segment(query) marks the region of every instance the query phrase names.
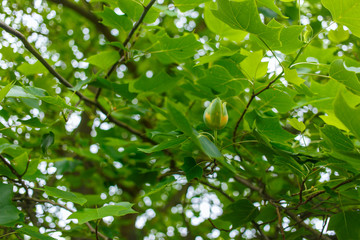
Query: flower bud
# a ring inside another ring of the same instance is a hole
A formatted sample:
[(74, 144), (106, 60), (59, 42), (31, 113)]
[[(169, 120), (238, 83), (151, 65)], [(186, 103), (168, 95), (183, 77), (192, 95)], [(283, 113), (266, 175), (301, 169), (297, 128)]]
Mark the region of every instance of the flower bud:
[(226, 103), (221, 101), (220, 98), (215, 98), (206, 109), (204, 113), (203, 118), (205, 123), (210, 129), (214, 130), (218, 130), (224, 128), (228, 121), (228, 115), (226, 107)]

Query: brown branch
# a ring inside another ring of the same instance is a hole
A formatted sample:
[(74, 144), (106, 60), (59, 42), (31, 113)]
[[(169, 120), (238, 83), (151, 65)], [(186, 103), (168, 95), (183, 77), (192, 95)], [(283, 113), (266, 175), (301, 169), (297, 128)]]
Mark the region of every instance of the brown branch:
[(89, 11), (83, 8), (79, 5), (75, 3), (71, 2), (67, 0), (48, 0), (48, 2), (52, 2), (54, 3), (61, 4), (66, 7), (76, 12), (84, 17), (94, 24), (97, 30), (103, 34), (108, 41), (112, 42), (119, 41), (116, 37), (112, 35), (110, 29), (100, 23), (100, 20), (96, 15)]
[(253, 225), (260, 234), (260, 236), (263, 238), (261, 239), (268, 240), (269, 240), (269, 238), (264, 232), (261, 228), (261, 226), (253, 220), (252, 223)]
[[(7, 25), (4, 22), (0, 21), (0, 27), (4, 29), (7, 32), (15, 36), (21, 40), (25, 47), (27, 49), (43, 64), (48, 71), (64, 85), (69, 88), (73, 88), (73, 85), (70, 83), (57, 72), (39, 53), (27, 40), (23, 34)], [(152, 144), (156, 144), (156, 142), (149, 138), (143, 133), (121, 121), (116, 119), (112, 116), (110, 114), (99, 102), (96, 102), (83, 95), (83, 94), (75, 90), (75, 94), (82, 100), (86, 102), (97, 107), (104, 115), (108, 116), (109, 121), (113, 122), (116, 125), (130, 132), (139, 137), (144, 141)]]
[(284, 229), (282, 225), (282, 219), (280, 211), (278, 206), (276, 206), (276, 211), (278, 218), (278, 224), (281, 232), (282, 238), (284, 240), (285, 240), (285, 236)]

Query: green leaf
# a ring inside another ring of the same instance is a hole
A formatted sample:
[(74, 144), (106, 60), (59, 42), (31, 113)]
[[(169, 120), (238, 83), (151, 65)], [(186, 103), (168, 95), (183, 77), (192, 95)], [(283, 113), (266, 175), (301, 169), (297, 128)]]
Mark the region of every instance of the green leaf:
[(25, 172), (27, 164), (28, 164), (29, 159), (28, 154), (27, 152), (23, 152), (23, 153), (19, 155), (13, 159), (11, 161), (12, 165), (14, 166), (16, 170), (19, 174), (23, 174)]
[(360, 141), (360, 130), (359, 126), (360, 112), (360, 107), (354, 108), (350, 107), (345, 100), (341, 92), (340, 91), (334, 102), (334, 111), (336, 116)]
[(185, 173), (186, 175), (187, 180), (190, 181), (195, 178), (201, 179), (200, 178), (202, 177), (203, 171), (201, 167), (197, 164), (194, 158), (190, 157), (185, 157), (184, 159), (184, 163), (181, 168)]
[(360, 239), (360, 230), (359, 226), (360, 218), (360, 213), (355, 211), (347, 211), (345, 212), (341, 212), (331, 216), (330, 221), (328, 226), (328, 230), (334, 230), (336, 233), (337, 238), (340, 240), (356, 240)]
[(335, 30), (330, 30), (328, 34), (328, 38), (333, 42), (338, 44), (339, 43), (343, 42), (349, 39), (350, 35), (349, 31), (344, 29), (342, 25), (339, 25), (337, 29)]
[(188, 35), (176, 38), (171, 38), (166, 35), (165, 35), (159, 39), (160, 49), (159, 51), (155, 51), (155, 55), (159, 55), (161, 57), (160, 58), (164, 55), (175, 61), (180, 63), (189, 58), (192, 58), (196, 52), (196, 48), (197, 50), (202, 44), (196, 40), (195, 36), (193, 34), (189, 34), (191, 35)]
[(78, 219), (79, 223), (79, 224), (83, 224), (89, 221), (100, 219), (109, 216), (118, 216), (116, 217), (122, 216), (133, 213), (137, 213), (131, 207), (134, 205), (128, 202), (120, 202), (115, 205), (110, 205), (104, 206), (100, 208), (95, 209), (85, 208), (72, 214), (67, 218), (70, 219)]
[(339, 59), (334, 61), (331, 64), (329, 73), (332, 78), (343, 84), (358, 94), (360, 94), (360, 83), (358, 78), (357, 77), (355, 72), (353, 72), (346, 70), (343, 60)]
[(211, 1), (212, 0), (174, 0), (175, 6), (181, 10), (183, 12), (185, 12), (189, 10), (193, 9), (199, 5), (199, 4)]
[[(217, 65), (214, 65), (214, 66), (208, 69), (204, 72), (205, 76), (201, 78), (197, 81), (197, 83), (203, 86), (210, 88), (215, 91), (221, 93), (225, 93), (228, 89), (229, 88), (235, 88), (239, 92), (243, 89), (242, 86), (243, 82), (247, 82), (247, 80), (242, 80), (234, 78), (228, 71), (225, 67)], [(235, 85), (235, 87), (233, 87), (236, 82), (240, 85)]]
[(168, 91), (172, 89), (180, 79), (179, 77), (173, 77), (169, 75), (164, 71), (162, 71), (150, 78), (146, 77), (146, 75), (145, 74), (140, 77), (137, 81), (131, 81), (129, 85), (129, 91), (132, 92), (154, 92), (159, 93)]
[[(140, 1), (132, 0), (131, 1), (127, 0), (119, 0), (118, 2), (118, 6), (122, 11), (123, 12), (133, 20), (138, 21), (144, 10), (144, 1)], [(147, 23), (152, 23), (156, 20), (159, 15), (159, 11), (158, 10), (154, 8), (150, 8), (149, 12), (145, 15), (144, 22)]]
[(21, 228), (16, 230), (16, 232), (22, 233), (32, 237), (35, 239), (44, 240), (53, 240), (55, 239), (51, 237), (46, 235), (47, 234), (40, 233), (38, 228), (37, 227), (29, 226), (25, 226)]
[(257, 0), (258, 7), (259, 7), (263, 6), (268, 8), (275, 12), (276, 13), (281, 17), (284, 18), (289, 18), (285, 16), (284, 16), (278, 7), (275, 5), (274, 0)]
[[(257, 6), (254, 0), (244, 0), (240, 1), (218, 0), (218, 10), (212, 10), (213, 14), (222, 21), (227, 24), (231, 27), (235, 29), (242, 30), (252, 33), (263, 39), (271, 48), (281, 46), (280, 37), (281, 27), (270, 27), (263, 24), (258, 13)], [(246, 9), (246, 11), (243, 10)]]
[(360, 8), (360, 1), (356, 0), (321, 0), (322, 3), (331, 13), (334, 21), (340, 24), (342, 24), (348, 27), (355, 36), (360, 37), (360, 14), (359, 16)]
[(130, 99), (130, 100), (136, 97), (138, 95), (135, 93), (133, 93), (129, 91), (129, 84), (119, 84), (108, 80), (103, 78), (96, 78), (96, 80), (90, 83), (90, 85), (101, 88), (104, 88), (112, 91), (124, 98), (126, 99)]
[(208, 63), (213, 62), (217, 60), (222, 58), (223, 57), (231, 56), (238, 52), (238, 50), (231, 50), (225, 47), (220, 47), (217, 51), (213, 52), (213, 54), (205, 56), (200, 57), (200, 58), (196, 60), (200, 62), (197, 63), (197, 65), (202, 65)]
[(292, 98), (289, 94), (278, 89), (270, 89), (265, 91), (258, 95), (258, 96), (261, 100), (261, 102), (259, 102), (260, 106), (259, 110), (269, 106), (275, 108), (281, 113), (285, 113), (289, 111), (294, 108), (295, 104), (295, 103)]
[(218, 149), (214, 143), (208, 139), (208, 137), (198, 133), (194, 130), (196, 138), (194, 141), (199, 145), (203, 152), (207, 154), (210, 158), (221, 158), (222, 156), (221, 152)]
[(10, 83), (4, 87), (0, 90), (0, 104), (2, 101), (8, 93), (13, 86), (15, 82), (11, 82), (13, 83)]
[(19, 219), (19, 215), (20, 211), (14, 206), (12, 202), (13, 192), (13, 185), (1, 183), (0, 181), (0, 213), (1, 211), (0, 218), (0, 225), (3, 225), (8, 224), (15, 221)]
[(46, 153), (48, 148), (52, 145), (53, 145), (55, 136), (54, 137), (54, 133), (51, 131), (48, 133), (43, 135), (42, 138), (41, 146), (43, 154), (44, 153)]
[(113, 10), (108, 7), (104, 7), (104, 10), (101, 12), (97, 12), (97, 15), (101, 17), (102, 19), (102, 24), (103, 24), (112, 28), (122, 29), (126, 31), (131, 29), (132, 27), (132, 23), (130, 19), (125, 15), (117, 15)]
[(106, 70), (108, 69), (120, 59), (119, 53), (116, 51), (110, 50), (112, 51), (107, 51), (101, 52), (98, 54), (92, 56), (87, 59), (87, 62), (96, 66), (104, 70)]
[(87, 200), (83, 197), (83, 195), (79, 193), (75, 193), (61, 190), (55, 187), (44, 186), (45, 192), (48, 195), (54, 197), (61, 198), (65, 200), (68, 200), (74, 203), (81, 204), (79, 205), (83, 205), (85, 204)]
[(339, 129), (334, 126), (328, 125), (323, 126), (325, 127), (320, 128), (322, 135), (327, 142), (331, 144), (332, 148), (336, 151), (352, 152), (355, 148), (351, 140), (342, 133)]
[(6, 96), (6, 97), (21, 98), (29, 98), (36, 99), (36, 97), (31, 94), (27, 92), (20, 86), (14, 85), (8, 92)]
[(216, 8), (216, 3), (211, 2), (205, 4), (204, 15), (204, 19), (207, 26), (209, 30), (216, 34), (220, 36), (228, 39), (232, 41), (240, 42), (245, 38), (248, 33), (244, 31), (231, 28), (231, 27), (222, 21), (219, 21), (219, 19), (215, 17), (211, 10)]
[(278, 165), (280, 167), (285, 167), (292, 171), (294, 173), (301, 177), (305, 177), (306, 176), (306, 172), (302, 166), (296, 161), (291, 157), (287, 157), (287, 158), (279, 156), (277, 156), (272, 160), (274, 163), (274, 165)]
[(40, 122), (39, 118), (29, 118), (31, 119), (23, 120), (17, 120), (20, 122), (24, 125), (32, 127), (39, 128), (40, 128), (48, 126)]
[(57, 106), (61, 109), (69, 109), (75, 111), (79, 110), (78, 108), (71, 106), (66, 103), (64, 99), (63, 99), (59, 96), (54, 97), (52, 96), (45, 96), (43, 97), (37, 96), (39, 99), (47, 103)]
[(183, 132), (188, 136), (193, 136), (193, 129), (189, 122), (176, 105), (169, 100), (167, 100), (166, 105), (167, 108), (169, 113), (169, 119), (177, 128)]
[(161, 151), (165, 149), (173, 148), (178, 146), (185, 141), (186, 141), (187, 137), (181, 136), (180, 137), (173, 139), (169, 139), (171, 140), (161, 142), (161, 143), (150, 148), (138, 148), (138, 150), (139, 150), (146, 153), (151, 153)]
[(295, 129), (301, 132), (303, 132), (306, 128), (305, 124), (304, 123), (299, 121), (299, 120), (295, 118), (292, 118), (288, 120), (289, 124)]
[(229, 205), (224, 209), (224, 213), (220, 218), (221, 220), (230, 221), (233, 226), (233, 228), (237, 228), (251, 221), (255, 218), (256, 218), (259, 213), (259, 210), (255, 207), (253, 205), (249, 200), (245, 199), (241, 199)]
[(244, 74), (246, 76), (251, 80), (253, 80), (261, 78), (267, 73), (267, 69), (268, 63), (266, 62), (260, 62), (263, 58), (263, 51), (249, 52), (244, 49), (241, 49), (241, 54), (245, 56), (247, 56), (240, 64), (241, 70)]
[(262, 134), (266, 136), (271, 140), (282, 143), (290, 140), (296, 137), (283, 129), (282, 128), (280, 124), (279, 118), (273, 117), (275, 118), (264, 118), (258, 117), (256, 120), (256, 126), (260, 134)]
[(152, 189), (152, 190), (148, 192), (144, 195), (143, 194), (142, 198), (148, 196), (149, 196), (158, 192), (162, 190), (166, 187), (170, 185), (171, 184), (177, 180), (172, 176), (167, 178), (166, 178), (161, 181), (153, 188)]
[(17, 70), (23, 74), (27, 76), (31, 75), (47, 73), (48, 70), (45, 68), (41, 62), (37, 61), (37, 62), (33, 64), (28, 64), (30, 63), (25, 62), (18, 67)]
[(285, 71), (285, 80), (298, 86), (300, 86), (304, 81), (305, 83), (305, 80), (299, 77), (298, 76), (297, 71), (294, 69), (290, 69), (286, 68)]

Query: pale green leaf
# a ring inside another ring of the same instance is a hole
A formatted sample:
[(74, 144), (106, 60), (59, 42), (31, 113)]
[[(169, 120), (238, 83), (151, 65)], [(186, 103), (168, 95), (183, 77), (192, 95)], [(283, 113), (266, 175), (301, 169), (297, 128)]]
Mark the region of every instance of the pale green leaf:
[(322, 0), (321, 2), (331, 13), (334, 21), (340, 24), (342, 24), (346, 26), (350, 29), (352, 33), (358, 37), (360, 37), (360, 1), (358, 0)]
[(116, 51), (110, 50), (112, 51), (106, 51), (98, 53), (100, 54), (94, 55), (92, 56), (87, 59), (87, 62), (96, 66), (104, 70), (108, 69), (120, 59), (119, 53)]

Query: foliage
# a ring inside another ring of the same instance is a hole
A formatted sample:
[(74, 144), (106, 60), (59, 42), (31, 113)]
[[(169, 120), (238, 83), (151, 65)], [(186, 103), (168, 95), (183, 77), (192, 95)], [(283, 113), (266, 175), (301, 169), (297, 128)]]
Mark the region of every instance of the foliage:
[[(26, 235), (36, 239), (332, 239), (348, 240), (359, 239), (360, 205), (359, 175), (360, 167), (360, 85), (359, 80), (360, 4), (359, 0), (173, 0), (45, 0), (41, 1), (5, 0), (1, 2), (0, 71), (0, 160), (0, 238), (21, 239)], [(203, 121), (204, 112), (214, 98), (219, 106), (208, 112), (215, 115), (226, 101), (228, 121), (226, 126), (217, 127), (214, 133)]]

